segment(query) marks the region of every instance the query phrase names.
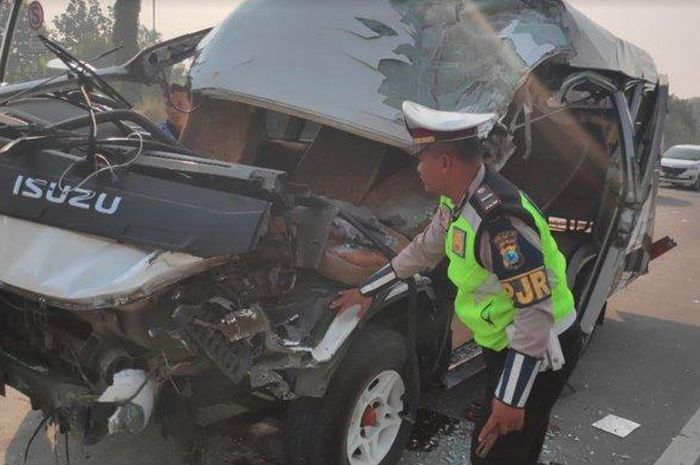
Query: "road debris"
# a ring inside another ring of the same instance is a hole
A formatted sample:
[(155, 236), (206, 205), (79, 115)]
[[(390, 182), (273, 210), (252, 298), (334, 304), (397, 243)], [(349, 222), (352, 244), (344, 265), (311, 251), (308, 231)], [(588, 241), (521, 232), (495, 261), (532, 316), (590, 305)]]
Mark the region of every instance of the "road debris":
[(431, 410), (419, 410), (411, 438), (407, 447), (408, 450), (422, 451), (427, 452), (433, 451), (439, 444), (441, 436), (447, 436), (453, 433), (459, 423), (459, 420)]
[(612, 434), (622, 438), (626, 437), (635, 430), (641, 426), (641, 425), (630, 420), (611, 414), (592, 424), (593, 427)]
[(484, 407), (483, 403), (479, 401), (474, 401), (469, 404), (463, 416), (468, 420), (474, 422), (477, 420), (481, 412)]

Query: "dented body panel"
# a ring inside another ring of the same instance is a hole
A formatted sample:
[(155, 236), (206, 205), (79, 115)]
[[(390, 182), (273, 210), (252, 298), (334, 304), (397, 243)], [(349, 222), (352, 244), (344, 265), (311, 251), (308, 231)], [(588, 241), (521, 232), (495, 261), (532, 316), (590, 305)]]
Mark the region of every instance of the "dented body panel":
[(401, 117), (400, 104), (407, 99), (438, 110), (504, 114), (527, 75), (544, 61), (552, 59), (575, 68), (620, 72), (629, 77), (655, 82), (658, 76), (654, 63), (646, 52), (614, 36), (564, 2), (557, 0), (533, 4), (517, 0), (464, 2), (452, 0), (409, 1), (405, 2), (362, 0), (352, 2), (333, 0), (321, 6), (314, 0), (281, 1), (275, 0), (259, 0), (243, 4), (199, 45), (199, 53), (190, 73), (194, 90), (218, 99), (243, 102), (299, 116), (387, 144), (409, 149), (412, 144)]
[(71, 308), (94, 309), (141, 299), (150, 295), (162, 287), (202, 271), (214, 264), (210, 261), (186, 254), (161, 251), (151, 251), (101, 238), (43, 225), (2, 215), (0, 219), (0, 251), (4, 265), (0, 271), (0, 285), (43, 297), (49, 303), (62, 305)]

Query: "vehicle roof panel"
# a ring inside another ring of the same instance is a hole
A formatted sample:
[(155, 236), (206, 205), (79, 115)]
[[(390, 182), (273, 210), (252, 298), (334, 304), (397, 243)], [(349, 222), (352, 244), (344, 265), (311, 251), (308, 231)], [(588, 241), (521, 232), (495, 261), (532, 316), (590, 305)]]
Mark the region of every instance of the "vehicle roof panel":
[(438, 110), (503, 114), (524, 77), (541, 62), (555, 56), (574, 67), (612, 71), (653, 82), (658, 78), (653, 61), (644, 51), (619, 39), (562, 1), (496, 0), (247, 0), (200, 44), (200, 53), (191, 70), (192, 89), (215, 97), (250, 103), (290, 113), (379, 141), (404, 148), (411, 147), (411, 139), (404, 126), (400, 110), (403, 101), (410, 100)]

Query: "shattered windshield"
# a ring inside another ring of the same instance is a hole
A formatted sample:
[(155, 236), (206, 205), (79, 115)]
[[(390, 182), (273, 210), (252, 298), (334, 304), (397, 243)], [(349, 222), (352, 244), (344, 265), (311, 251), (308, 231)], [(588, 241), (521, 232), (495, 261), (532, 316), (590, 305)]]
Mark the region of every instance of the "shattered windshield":
[[(551, 23), (539, 12), (521, 9), (516, 20), (512, 10), (500, 7), (491, 13), (483, 5), (450, 1), (433, 0), (429, 2), (414, 0), (394, 3), (395, 8), (401, 13), (403, 26), (415, 40), (400, 45), (395, 51), (403, 59), (384, 59), (379, 62), (378, 71), (386, 77), (378, 91), (387, 97), (387, 103), (397, 108), (407, 98), (435, 109), (487, 112), (497, 109), (502, 100), (507, 98), (527, 70), (549, 53), (568, 45), (568, 39), (555, 24)], [(380, 22), (355, 18), (379, 35), (397, 33)], [(511, 47), (504, 47), (505, 40)]]

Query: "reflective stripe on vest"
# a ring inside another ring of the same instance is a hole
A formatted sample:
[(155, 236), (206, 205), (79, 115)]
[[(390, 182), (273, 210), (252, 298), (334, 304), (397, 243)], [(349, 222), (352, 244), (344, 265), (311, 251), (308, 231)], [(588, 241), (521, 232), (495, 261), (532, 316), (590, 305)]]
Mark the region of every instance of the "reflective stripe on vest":
[[(455, 304), (455, 311), (462, 322), (472, 331), (475, 340), (479, 345), (499, 352), (509, 346), (506, 328), (512, 324), (516, 310), (511, 299), (502, 286), (497, 276), (480, 265), (476, 258), (480, 248), (474, 239), (483, 220), (471, 204), (467, 202), (460, 216), (448, 228), (445, 244), (446, 254), (450, 261), (448, 276), (458, 289)], [(550, 232), (547, 222), (539, 211), (522, 193), (520, 199), (522, 208), (531, 216), (538, 230), (546, 269), (552, 293), (551, 299), (555, 323), (562, 320), (574, 312), (574, 301), (573, 296), (567, 285), (565, 258), (558, 248)], [(454, 205), (450, 199), (443, 197), (440, 202), (452, 212)], [(534, 288), (528, 292), (537, 292)]]

